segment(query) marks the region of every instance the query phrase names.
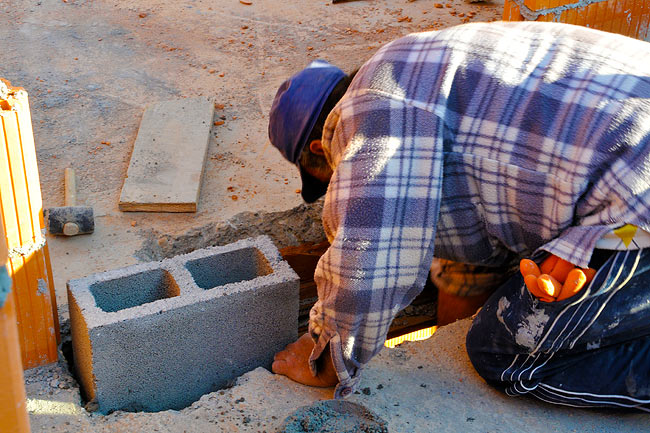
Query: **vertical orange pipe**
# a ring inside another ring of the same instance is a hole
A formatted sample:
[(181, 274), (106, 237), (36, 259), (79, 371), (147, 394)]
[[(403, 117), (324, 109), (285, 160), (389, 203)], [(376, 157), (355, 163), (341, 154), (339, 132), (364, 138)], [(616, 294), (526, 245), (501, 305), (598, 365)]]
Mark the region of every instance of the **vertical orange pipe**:
[(20, 350), (15, 307), (12, 296), (10, 296), (11, 280), (7, 272), (5, 265), (8, 255), (2, 220), (0, 216), (0, 431), (8, 433), (29, 433), (30, 429), (28, 416), (26, 408), (26, 399)]
[(18, 336), (14, 303), (12, 297), (8, 296), (5, 303), (0, 309), (0, 381), (1, 385), (0, 390), (0, 431), (8, 433), (29, 433), (30, 429), (28, 416), (26, 408), (26, 395), (24, 385), (23, 373)]

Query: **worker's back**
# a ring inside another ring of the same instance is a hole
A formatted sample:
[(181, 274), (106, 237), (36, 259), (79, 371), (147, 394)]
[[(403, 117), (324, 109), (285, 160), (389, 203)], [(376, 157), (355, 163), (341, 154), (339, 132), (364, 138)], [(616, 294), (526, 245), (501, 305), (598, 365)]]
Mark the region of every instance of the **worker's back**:
[[(629, 223), (650, 231), (650, 43), (572, 25), (545, 23), (477, 23), (450, 28), (442, 31), (408, 35), (383, 47), (361, 68), (325, 129), (340, 128), (329, 143), (334, 162), (360, 150), (336, 148), (356, 141), (352, 137), (389, 136), (402, 138), (389, 146), (412, 146), (409, 154), (443, 149), (443, 182), (436, 242), (436, 256), (476, 264), (503, 265), (517, 255), (527, 255), (541, 247), (585, 266), (596, 241), (614, 226)], [(442, 143), (435, 144), (422, 138), (435, 135)], [(441, 127), (436, 127), (430, 116), (439, 118)], [(374, 140), (365, 140), (365, 147)]]

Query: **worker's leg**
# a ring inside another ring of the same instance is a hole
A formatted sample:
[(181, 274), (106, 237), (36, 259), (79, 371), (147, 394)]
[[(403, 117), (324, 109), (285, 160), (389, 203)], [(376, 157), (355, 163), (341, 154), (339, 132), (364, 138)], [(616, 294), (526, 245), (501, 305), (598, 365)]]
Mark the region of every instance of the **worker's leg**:
[(472, 315), (481, 307), (490, 296), (507, 278), (507, 273), (502, 269), (498, 269), (481, 266), (470, 265), (443, 259), (435, 258), (431, 266), (430, 273), (430, 279), (438, 291), (437, 316), (437, 325), (441, 326)]
[(494, 293), (474, 320), (467, 337), (467, 349), (471, 360), (479, 374), (489, 383), (512, 395), (529, 394), (549, 402), (582, 407), (632, 407), (650, 411), (650, 250), (611, 253), (590, 284), (575, 296), (559, 302), (546, 303), (534, 298), (526, 288), (520, 275), (516, 275)]

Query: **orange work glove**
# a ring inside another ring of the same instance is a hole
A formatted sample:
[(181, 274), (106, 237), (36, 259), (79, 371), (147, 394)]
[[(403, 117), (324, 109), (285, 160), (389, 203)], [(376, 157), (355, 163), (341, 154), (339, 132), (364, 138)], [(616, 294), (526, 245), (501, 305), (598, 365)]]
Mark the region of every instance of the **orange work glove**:
[(538, 267), (536, 263), (529, 259), (523, 259), (520, 263), (520, 271), (524, 277), (524, 281), (529, 291), (536, 297), (545, 302), (549, 302), (560, 301), (568, 298), (579, 292), (586, 284), (592, 280), (596, 272), (594, 269), (588, 268), (584, 269), (575, 267), (573, 264), (554, 255), (551, 255), (541, 263), (541, 267)]

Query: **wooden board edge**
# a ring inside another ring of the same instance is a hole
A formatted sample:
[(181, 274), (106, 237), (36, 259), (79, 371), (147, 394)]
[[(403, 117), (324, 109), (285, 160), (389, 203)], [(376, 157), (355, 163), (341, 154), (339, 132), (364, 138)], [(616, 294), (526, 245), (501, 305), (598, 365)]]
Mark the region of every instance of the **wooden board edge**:
[(120, 202), (118, 206), (120, 211), (125, 212), (159, 212), (180, 213), (197, 212), (197, 203), (144, 203)]

